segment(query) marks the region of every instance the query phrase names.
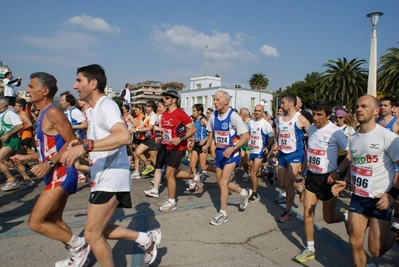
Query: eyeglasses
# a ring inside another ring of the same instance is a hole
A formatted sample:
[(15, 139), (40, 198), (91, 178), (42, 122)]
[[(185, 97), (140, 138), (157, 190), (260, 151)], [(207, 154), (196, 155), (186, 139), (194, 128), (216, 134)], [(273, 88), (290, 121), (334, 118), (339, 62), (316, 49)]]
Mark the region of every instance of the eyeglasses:
[(146, 107), (151, 107), (151, 105), (147, 104)]
[(343, 119), (345, 117), (341, 116), (337, 116), (337, 119)]
[(167, 100), (171, 99), (171, 97), (165, 96), (162, 98)]

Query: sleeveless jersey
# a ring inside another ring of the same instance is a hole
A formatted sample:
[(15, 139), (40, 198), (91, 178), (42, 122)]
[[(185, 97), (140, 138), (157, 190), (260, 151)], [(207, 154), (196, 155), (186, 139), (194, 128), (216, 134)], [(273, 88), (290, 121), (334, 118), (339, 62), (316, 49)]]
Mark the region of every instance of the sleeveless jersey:
[(314, 124), (310, 125), (308, 131), (309, 138), (308, 142), (307, 159), (307, 166), (310, 171), (316, 174), (324, 174), (332, 172), (337, 169), (338, 150), (341, 149), (344, 151), (348, 150), (348, 141), (343, 131), (337, 126), (331, 122), (328, 122), (328, 124), (322, 128), (318, 129)]
[(208, 133), (205, 126), (201, 124), (201, 120), (205, 117), (203, 116), (202, 116), (199, 118), (194, 120), (194, 125), (197, 131), (196, 130), (196, 134), (193, 137), (193, 141), (195, 142), (199, 142), (205, 139), (208, 135)]
[[(145, 114), (143, 113), (139, 113), (141, 114), (137, 115), (135, 119), (136, 119), (136, 123), (135, 128), (138, 128), (140, 126), (144, 119), (145, 118)], [(143, 140), (145, 139), (145, 135), (144, 132), (136, 132), (134, 138), (138, 140)]]
[[(50, 108), (55, 106), (53, 103), (44, 110), (42, 112), (38, 120), (37, 126), (36, 141), (37, 150), (39, 155), (39, 162), (43, 162), (47, 161), (52, 158), (55, 154), (61, 150), (65, 143), (60, 134), (54, 135), (48, 135), (42, 131), (42, 122), (45, 115)], [(45, 184), (45, 190), (53, 189), (59, 186), (67, 179), (75, 179), (77, 183), (77, 172), (75, 167), (66, 167), (60, 163), (55, 165), (55, 167), (51, 168), (44, 178)]]
[(271, 126), (269, 122), (262, 118), (263, 119), (257, 120), (251, 120), (249, 123), (249, 128), (250, 138), (248, 146), (251, 148), (250, 152), (254, 154), (258, 154), (260, 153), (267, 147), (268, 143), (269, 133), (273, 131)]
[(214, 137), (214, 141), (217, 149), (222, 149), (224, 150), (232, 146), (238, 142), (239, 141), (239, 137), (237, 134), (236, 129), (233, 128), (230, 122), (231, 114), (234, 112), (231, 108), (227, 116), (224, 120), (219, 120), (218, 115), (218, 111), (214, 111), (214, 125), (213, 129)]
[[(392, 120), (391, 118), (391, 121), (386, 125), (381, 127), (383, 127), (387, 129), (392, 132), (393, 132), (393, 127), (396, 121), (397, 117), (395, 115), (395, 118), (394, 116)], [(381, 117), (379, 117), (376, 121), (376, 122), (378, 125), (381, 119)]]
[(133, 126), (132, 121), (131, 123), (128, 119), (129, 113), (125, 113), (127, 114), (123, 115), (123, 120), (128, 130), (130, 130)]
[[(155, 113), (154, 112), (151, 114), (146, 114), (145, 118), (144, 119), (144, 123), (143, 127), (145, 128), (151, 126), (149, 125), (154, 125), (154, 126), (159, 123), (159, 116)], [(155, 132), (154, 127), (152, 130), (148, 131), (145, 132), (145, 138), (149, 139), (150, 138), (155, 138)]]
[(381, 193), (385, 193), (392, 187), (395, 174), (395, 162), (399, 160), (399, 153), (396, 152), (399, 150), (399, 138), (392, 132), (391, 132), (378, 124), (372, 131), (365, 134), (360, 134), (358, 131), (349, 138), (349, 146), (352, 158), (351, 169), (351, 182), (353, 193), (359, 196), (366, 197), (373, 197)]
[(286, 154), (288, 154), (296, 151), (303, 150), (303, 145), (304, 131), (298, 127), (296, 122), (298, 117), (301, 114), (297, 112), (290, 121), (286, 122), (281, 118), (278, 122), (277, 127), (278, 125), (278, 146), (280, 151)]

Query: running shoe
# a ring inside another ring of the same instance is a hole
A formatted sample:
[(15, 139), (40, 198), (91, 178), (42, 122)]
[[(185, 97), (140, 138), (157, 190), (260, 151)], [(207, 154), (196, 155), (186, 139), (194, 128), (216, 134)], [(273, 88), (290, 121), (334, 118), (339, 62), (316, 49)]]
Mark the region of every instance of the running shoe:
[(292, 220), (292, 213), (291, 211), (287, 211), (285, 210), (283, 214), (280, 217), (279, 215), (278, 221), (281, 222), (287, 222), (291, 220)]
[(177, 205), (175, 201), (175, 203), (171, 203), (169, 200), (165, 200), (167, 201), (163, 202), (161, 207), (159, 207), (159, 210), (163, 212), (166, 212), (177, 209)]
[(134, 171), (131, 176), (131, 179), (138, 179), (142, 178), (140, 177), (140, 173), (137, 171), (138, 172)]
[(23, 181), (20, 186), (19, 189), (21, 190), (25, 189), (29, 187), (31, 187), (36, 183), (32, 180), (27, 180), (29, 181)]
[(144, 252), (145, 252), (145, 256), (144, 260), (146, 264), (150, 264), (154, 262), (157, 256), (157, 246), (160, 244), (162, 236), (161, 232), (162, 231), (158, 228), (147, 232), (147, 233), (150, 240), (148, 244), (141, 246)]
[(11, 182), (12, 181), (7, 181), (5, 185), (2, 187), (0, 188), (4, 191), (9, 191), (17, 188), (18, 183), (19, 185), (19, 180), (16, 180), (15, 178), (15, 180)]
[(251, 177), (249, 173), (245, 172), (243, 176), (244, 179), (243, 180), (244, 182), (248, 182), (251, 181)]
[(83, 174), (79, 174), (78, 177), (78, 183), (83, 183), (87, 181), (88, 177), (87, 175), (82, 173)]
[(249, 202), (252, 203), (260, 200), (261, 198), (258, 193), (252, 193), (252, 194), (249, 198)]
[(85, 266), (87, 258), (89, 254), (90, 250), (90, 245), (85, 241), (84, 237), (79, 237), (80, 240), (81, 238), (83, 243), (80, 247), (68, 249), (70, 253), (67, 259), (62, 260), (55, 263), (55, 267), (78, 267)]
[(226, 217), (223, 213), (219, 212), (213, 217), (213, 218), (210, 222), (211, 225), (213, 225), (217, 226), (222, 224), (228, 222), (228, 218), (227, 214)]
[(142, 172), (141, 174), (144, 175), (146, 175), (155, 170), (154, 166), (150, 165), (148, 166), (146, 166), (146, 167)]
[(303, 251), (298, 255), (294, 258), (294, 260), (301, 263), (305, 262), (309, 259), (315, 259), (315, 251), (312, 251), (306, 248), (304, 251)]
[(243, 196), (241, 196), (240, 205), (241, 206), (239, 206), (241, 210), (245, 210), (246, 206), (247, 208), (249, 198), (252, 194), (252, 189), (244, 189), (247, 191), (247, 195)]
[(282, 204), (286, 203), (286, 199), (285, 192), (281, 193), (275, 200), (276, 203), (278, 204)]
[(153, 188), (149, 189), (151, 190), (144, 190), (145, 195), (152, 197), (157, 198), (159, 197), (159, 193), (157, 189)]
[(393, 219), (392, 226), (390, 227), (395, 228), (399, 230), (399, 218), (395, 217), (393, 217)]

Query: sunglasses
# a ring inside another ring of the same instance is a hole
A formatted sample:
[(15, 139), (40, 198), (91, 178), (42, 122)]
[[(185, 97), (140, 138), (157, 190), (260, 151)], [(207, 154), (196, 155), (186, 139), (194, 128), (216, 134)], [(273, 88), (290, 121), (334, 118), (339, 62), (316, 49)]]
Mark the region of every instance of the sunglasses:
[(171, 99), (171, 97), (165, 96), (162, 98), (167, 100)]
[(343, 119), (345, 117), (341, 116), (337, 116), (337, 119)]

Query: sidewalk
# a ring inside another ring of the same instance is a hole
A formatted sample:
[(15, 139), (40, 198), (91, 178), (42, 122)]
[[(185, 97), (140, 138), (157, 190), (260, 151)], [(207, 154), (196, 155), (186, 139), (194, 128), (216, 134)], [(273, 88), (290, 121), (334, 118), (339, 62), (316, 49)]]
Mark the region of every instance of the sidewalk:
[[(160, 226), (163, 235), (157, 258), (152, 266), (306, 266), (352, 266), (346, 231), (343, 223), (328, 225), (322, 220), (321, 201), (317, 206), (315, 222), (316, 228), (315, 239), (316, 259), (300, 264), (292, 260), (303, 249), (305, 244), (302, 219), (302, 206), (297, 199), (294, 210), (297, 214), (295, 219), (287, 223), (276, 222), (276, 218), (282, 213), (283, 207), (275, 204), (274, 199), (279, 195), (279, 189), (260, 180), (259, 185), (260, 201), (249, 204), (244, 212), (238, 212), (239, 196), (235, 194), (230, 195), (228, 210), (229, 221), (219, 227), (208, 224), (219, 208), (219, 191), (213, 173), (208, 173), (210, 177), (206, 179), (204, 189), (194, 194), (184, 194), (185, 185), (184, 181), (178, 181), (177, 195), (178, 199), (178, 209), (167, 213), (158, 212), (158, 207), (167, 196), (167, 189), (162, 188), (161, 198), (151, 198), (144, 196), (143, 190), (150, 188), (149, 178), (133, 180), (132, 197), (133, 209), (118, 210), (114, 217), (116, 223), (137, 230), (146, 231)], [(67, 253), (62, 244), (29, 231), (27, 222), (30, 211), (43, 188), (43, 179), (34, 179), (36, 183), (35, 187), (20, 191), (0, 192), (0, 254), (2, 261), (1, 266), (54, 266), (55, 261), (65, 258)], [(81, 233), (83, 229), (89, 192), (88, 184), (79, 184), (78, 193), (70, 197), (64, 215), (64, 219), (76, 234)], [(136, 244), (129, 241), (109, 241), (112, 248), (116, 266), (146, 266), (142, 263), (143, 253)], [(398, 266), (399, 248), (395, 243), (393, 247), (383, 258), (368, 257), (368, 261), (380, 266)], [(350, 196), (346, 193), (338, 202), (339, 208), (347, 206)], [(251, 183), (243, 183), (240, 178), (242, 173), (239, 169), (237, 176), (239, 184), (248, 188)], [(99, 266), (91, 254), (92, 266)], [(0, 185), (6, 181), (0, 179)]]

